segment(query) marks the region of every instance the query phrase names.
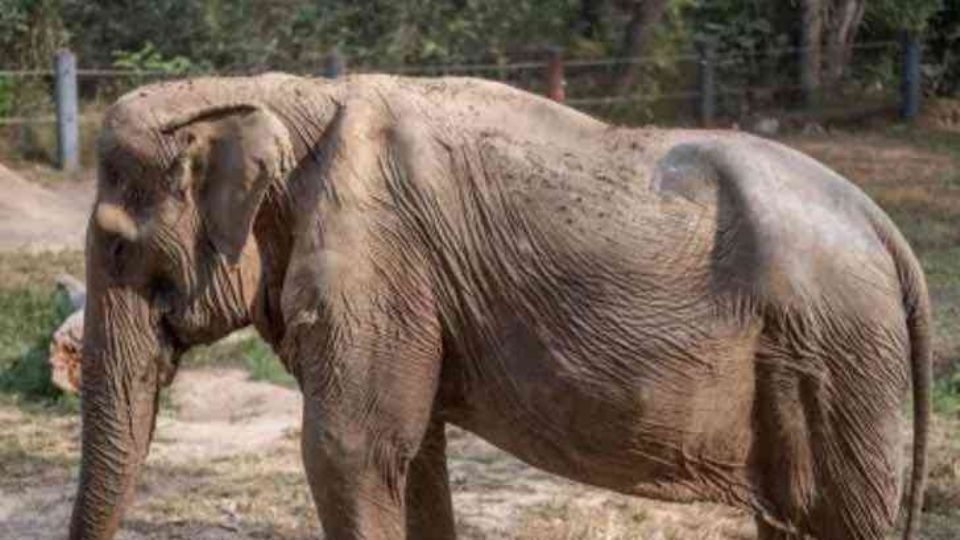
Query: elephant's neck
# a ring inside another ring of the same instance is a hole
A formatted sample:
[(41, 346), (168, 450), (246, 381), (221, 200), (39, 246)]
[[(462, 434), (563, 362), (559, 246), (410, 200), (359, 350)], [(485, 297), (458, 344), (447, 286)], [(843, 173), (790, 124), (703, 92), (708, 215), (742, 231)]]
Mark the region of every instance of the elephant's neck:
[(281, 293), (293, 245), (293, 231), (295, 220), (291, 182), (306, 178), (318, 178), (316, 168), (331, 129), (340, 108), (345, 87), (341, 84), (320, 79), (303, 79), (285, 86), (271, 98), (271, 109), (278, 114), (292, 135), (291, 144), (297, 166), (287, 177), (271, 187), (263, 202), (254, 226), (254, 231), (262, 257), (263, 277), (259, 300), (252, 318), (260, 334), (276, 347), (281, 341), (285, 330), (281, 310)]

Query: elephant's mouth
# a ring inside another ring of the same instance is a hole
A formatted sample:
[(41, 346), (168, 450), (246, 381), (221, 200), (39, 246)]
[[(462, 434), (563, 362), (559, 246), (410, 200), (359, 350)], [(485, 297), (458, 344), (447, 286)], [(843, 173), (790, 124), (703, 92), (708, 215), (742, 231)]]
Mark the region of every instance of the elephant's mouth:
[(180, 338), (176, 329), (165, 316), (159, 324), (159, 335), (160, 349), (157, 356), (158, 374), (158, 386), (165, 387), (171, 384), (180, 364), (183, 355), (189, 347)]

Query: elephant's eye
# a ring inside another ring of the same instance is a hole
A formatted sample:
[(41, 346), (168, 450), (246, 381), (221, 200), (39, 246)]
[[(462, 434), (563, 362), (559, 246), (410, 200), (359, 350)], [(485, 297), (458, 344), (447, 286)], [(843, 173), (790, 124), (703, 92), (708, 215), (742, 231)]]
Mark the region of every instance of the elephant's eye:
[(128, 190), (125, 198), (130, 209), (136, 211), (142, 211), (148, 209), (152, 204), (153, 200), (151, 194), (142, 189), (133, 188)]
[(127, 199), (131, 206), (135, 208), (141, 208), (143, 204), (145, 197), (143, 191), (138, 189), (130, 189), (127, 194)]
[(108, 162), (102, 164), (99, 176), (100, 181), (102, 186), (106, 188), (115, 188), (119, 183), (119, 176), (118, 172), (113, 165)]

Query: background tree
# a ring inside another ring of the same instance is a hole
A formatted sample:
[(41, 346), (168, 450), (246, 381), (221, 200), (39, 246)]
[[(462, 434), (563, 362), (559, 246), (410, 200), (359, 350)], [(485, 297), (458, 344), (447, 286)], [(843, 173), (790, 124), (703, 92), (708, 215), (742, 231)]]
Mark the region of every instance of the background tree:
[[(619, 55), (626, 58), (634, 58), (642, 56), (652, 37), (654, 30), (662, 19), (667, 6), (667, 0), (623, 0), (619, 2), (621, 8), (629, 17), (624, 32), (623, 43)], [(618, 83), (621, 93), (628, 91), (632, 88), (637, 78), (638, 68), (636, 63), (630, 62), (623, 66)]]
[[(68, 42), (86, 67), (138, 64), (188, 66), (201, 71), (248, 72), (276, 69), (302, 73), (320, 73), (327, 50), (337, 46), (354, 66), (380, 70), (408, 64), (501, 63), (542, 58), (548, 46), (562, 46), (570, 58), (647, 57), (654, 59), (690, 52), (697, 42), (711, 40), (725, 59), (722, 78), (730, 84), (749, 87), (786, 86), (785, 77), (810, 89), (839, 84), (847, 72), (856, 42), (894, 39), (902, 28), (922, 29), (929, 21), (928, 44), (938, 63), (927, 66), (941, 92), (950, 85), (956, 38), (957, 0), (793, 0), (787, 3), (764, 0), (433, 0), (198, 0), (135, 0), (92, 2), (85, 0), (0, 0), (0, 58), (6, 68), (48, 67), (52, 51)], [(628, 62), (603, 81), (626, 94), (658, 84), (660, 72), (645, 77), (646, 66)], [(804, 52), (800, 62), (782, 51), (799, 46)]]
[(960, 93), (960, 0), (945, 0), (942, 7), (934, 16), (929, 19), (924, 54), (926, 61), (924, 67), (928, 90), (932, 93), (939, 95), (955, 95)]
[(819, 90), (821, 83), (822, 51), (822, 42), (824, 11), (825, 0), (801, 0), (801, 58), (800, 75), (801, 83), (806, 99), (811, 100)]
[(824, 30), (823, 34), (825, 58), (824, 69), (824, 77), (828, 85), (832, 86), (837, 84), (844, 74), (852, 56), (852, 48), (866, 11), (866, 0), (830, 0), (821, 4), (821, 9), (826, 12), (820, 17), (824, 22)]

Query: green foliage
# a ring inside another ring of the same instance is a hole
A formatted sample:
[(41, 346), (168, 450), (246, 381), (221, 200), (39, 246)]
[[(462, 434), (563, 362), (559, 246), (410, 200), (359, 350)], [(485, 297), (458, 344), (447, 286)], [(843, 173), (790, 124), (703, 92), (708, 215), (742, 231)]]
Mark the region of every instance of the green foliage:
[(159, 54), (166, 59), (181, 56), (195, 59), (198, 46), (209, 41), (209, 37), (204, 28), (202, 7), (206, 2), (185, 2), (181, 0), (129, 0), (122, 2), (90, 2), (86, 0), (59, 0), (60, 12), (71, 35), (71, 46), (86, 67), (105, 67), (113, 64), (115, 51), (140, 52), (148, 42), (156, 44)]
[(717, 68), (717, 76), (719, 88), (718, 107), (726, 114), (739, 115), (745, 104), (740, 90), (747, 88), (780, 87), (794, 84), (797, 59), (795, 54), (784, 54), (787, 49), (795, 45), (796, 26), (799, 13), (797, 6), (788, 2), (758, 2), (754, 0), (690, 0), (684, 11), (687, 23), (692, 30), (691, 41), (698, 44), (712, 46), (717, 57), (722, 59)]
[(691, 0), (686, 9), (692, 27), (696, 29), (692, 36), (696, 42), (712, 42), (716, 44), (719, 52), (742, 54), (751, 54), (770, 47), (783, 47), (790, 43), (790, 25), (786, 24), (789, 18), (797, 13), (796, 8), (785, 2), (782, 6), (774, 6), (751, 0)]
[(12, 115), (14, 111), (14, 80), (10, 77), (0, 76), (0, 117), (3, 117)]
[(259, 338), (251, 338), (244, 343), (241, 351), (244, 361), (252, 379), (290, 386), (295, 386), (295, 381), (269, 346)]
[(926, 27), (932, 16), (944, 8), (944, 0), (869, 0), (867, 3), (866, 18), (868, 22), (894, 31), (907, 30), (921, 33)]
[(934, 410), (939, 414), (960, 417), (960, 369), (955, 368), (952, 372), (937, 379), (934, 384), (933, 399)]
[(114, 51), (113, 67), (133, 71), (159, 71), (174, 74), (182, 74), (194, 70), (194, 65), (187, 57), (177, 56), (170, 58), (165, 58), (163, 54), (155, 48), (152, 42), (147, 41), (139, 51)]
[(924, 56), (924, 67), (925, 80), (928, 90), (932, 93), (939, 95), (957, 95), (960, 91), (960, 0), (943, 0), (944, 6), (930, 21), (927, 29)]
[[(11, 59), (15, 67), (48, 65), (53, 48), (62, 45), (67, 37), (85, 67), (113, 66), (144, 71), (259, 71), (271, 69), (318, 74), (330, 49), (337, 48), (347, 57), (351, 69), (384, 69), (406, 64), (499, 63), (540, 57), (548, 46), (563, 46), (573, 58), (620, 55), (632, 3), (615, 0), (303, 0), (130, 0), (123, 2), (91, 2), (84, 0), (0, 0), (0, 58)], [(689, 51), (696, 41), (715, 41), (719, 53), (730, 58), (724, 68), (732, 86), (778, 81), (782, 87), (796, 78), (795, 57), (770, 55), (766, 51), (796, 46), (799, 38), (800, 3), (751, 0), (667, 0), (663, 21), (657, 25), (644, 55), (671, 55)], [(923, 29), (939, 9), (940, 17), (957, 18), (956, 0), (869, 0), (864, 39), (888, 39), (901, 28)], [(655, 78), (641, 77), (646, 85)]]
[(251, 379), (264, 381), (287, 386), (295, 386), (295, 381), (269, 346), (253, 332), (246, 331), (241, 334), (227, 338), (211, 345), (196, 347), (189, 351), (183, 361), (184, 366), (215, 366), (219, 365), (240, 367), (246, 370), (250, 375)]
[[(58, 0), (0, 0), (0, 69), (49, 69), (54, 52), (66, 43), (67, 36), (60, 17)], [(52, 104), (47, 95), (46, 82), (38, 78), (0, 78), (0, 117), (7, 115), (25, 115), (52, 111)]]
[(51, 374), (48, 358), (50, 339), (53, 333), (72, 311), (68, 297), (58, 292), (52, 293), (34, 288), (0, 291), (0, 346), (0, 391), (19, 395), (32, 399), (57, 399), (62, 393), (53, 385), (50, 378)]
[(17, 42), (25, 35), (29, 27), (26, 7), (26, 3), (22, 0), (0, 0), (0, 51), (4, 52), (3, 63), (0, 68), (9, 68), (14, 66), (12, 53), (21, 47)]
[(22, 68), (47, 67), (54, 51), (65, 43), (67, 37), (60, 14), (60, 0), (0, 0), (0, 60), (0, 67), (9, 68)]

